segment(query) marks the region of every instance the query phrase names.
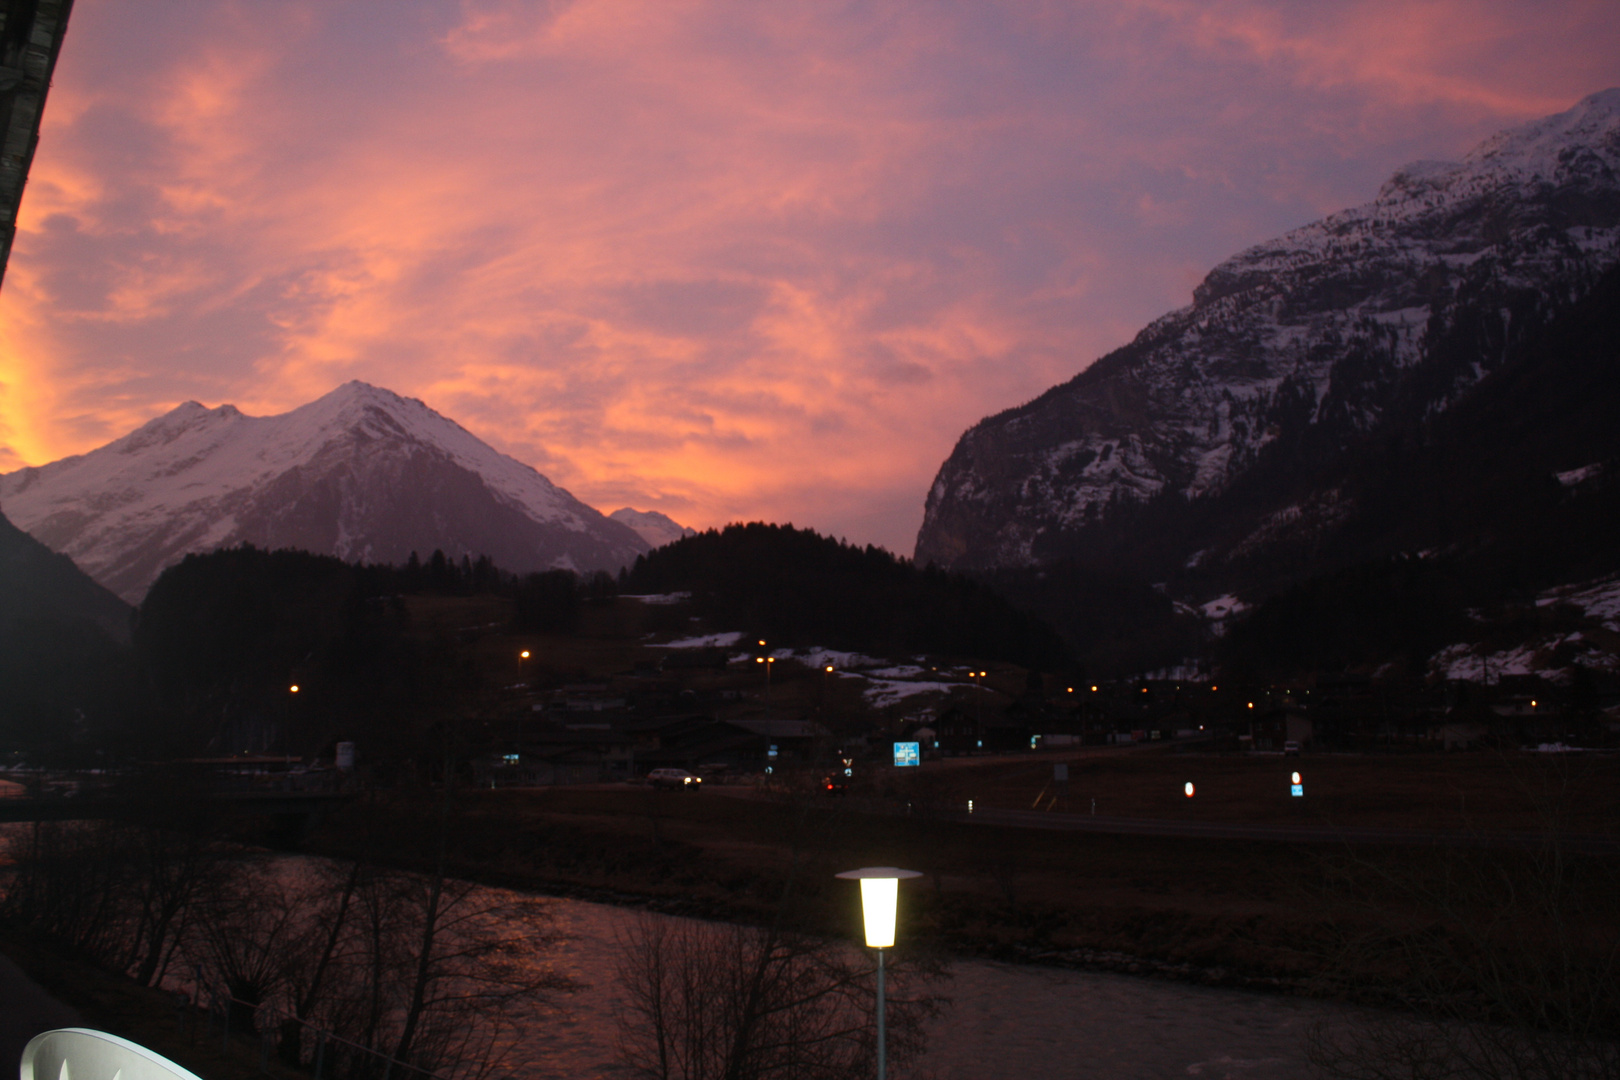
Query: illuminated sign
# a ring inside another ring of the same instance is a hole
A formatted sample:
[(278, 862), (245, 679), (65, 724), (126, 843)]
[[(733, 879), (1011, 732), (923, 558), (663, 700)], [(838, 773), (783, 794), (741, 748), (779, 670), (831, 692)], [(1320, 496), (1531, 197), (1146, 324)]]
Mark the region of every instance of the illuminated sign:
[(895, 742), (893, 746), (894, 754), (894, 766), (899, 767), (920, 765), (920, 742)]

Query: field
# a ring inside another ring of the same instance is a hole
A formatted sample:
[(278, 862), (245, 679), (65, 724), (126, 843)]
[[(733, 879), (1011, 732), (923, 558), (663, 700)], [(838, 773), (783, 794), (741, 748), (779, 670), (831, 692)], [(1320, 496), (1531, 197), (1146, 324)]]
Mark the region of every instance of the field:
[[(861, 865), (899, 865), (924, 872), (906, 891), (911, 942), (949, 952), (1163, 974), (1213, 983), (1377, 999), (1398, 992), (1400, 948), (1366, 950), (1357, 942), (1388, 940), (1441, 919), (1498, 918), (1501, 884), (1527, 898), (1543, 885), (1540, 854), (1518, 848), (1320, 844), (1107, 835), (988, 826), (944, 818), (933, 808), (971, 795), (983, 805), (1025, 809), (1051, 782), (1050, 758), (932, 763), (914, 774), (884, 774), (842, 800), (800, 790), (717, 789), (693, 795), (628, 785), (464, 792), (451, 799), (452, 872), (488, 883), (708, 917), (763, 922), (779, 919), (823, 933), (857, 935), (856, 893), (832, 875)], [(1448, 828), (1532, 830), (1552, 807), (1537, 801), (1553, 794), (1579, 807), (1580, 831), (1615, 836), (1614, 761), (1469, 757), (1412, 759), (1252, 758), (1126, 753), (1072, 759), (1068, 803), (1089, 812), (1091, 793), (1113, 814), (1238, 821), (1311, 821)], [(423, 865), (436, 807), (427, 798), (407, 804), (387, 802), (333, 821), (314, 839), (316, 849)], [(1615, 857), (1565, 859), (1559, 885), (1600, 913), (1597, 933), (1613, 936)], [(1289, 799), (1284, 768), (1309, 773), (1306, 800)], [(1482, 882), (1478, 890), (1439, 897), (1439, 883)], [(1193, 801), (1179, 793), (1189, 776), (1199, 787)]]
[[(1543, 830), (1553, 825), (1567, 832), (1616, 834), (1620, 819), (1620, 755), (1561, 755), (1489, 752), (1369, 755), (1306, 754), (1301, 756), (1177, 753), (1170, 747), (1145, 752), (1130, 750), (1042, 756), (993, 762), (972, 758), (944, 760), (918, 776), (913, 785), (959, 806), (972, 797), (980, 805), (1023, 810), (1051, 807), (1058, 812), (1092, 813), (1101, 815), (1211, 822), (1330, 825), (1432, 830)], [(1300, 772), (1304, 797), (1291, 796), (1291, 773)], [(1067, 764), (1068, 782), (1055, 782), (1053, 764)], [(1196, 786), (1192, 799), (1183, 794), (1188, 781)]]

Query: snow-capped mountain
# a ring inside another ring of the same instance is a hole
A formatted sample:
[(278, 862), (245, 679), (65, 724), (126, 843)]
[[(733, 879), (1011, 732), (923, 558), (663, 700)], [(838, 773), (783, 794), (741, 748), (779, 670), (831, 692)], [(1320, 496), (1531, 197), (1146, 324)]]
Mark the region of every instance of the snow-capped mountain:
[(401, 563), (415, 550), (424, 557), (437, 548), (452, 557), (487, 555), (504, 569), (520, 572), (557, 567), (616, 570), (649, 547), (635, 531), (582, 503), (530, 467), (498, 452), (421, 402), (356, 380), (282, 416), (252, 417), (227, 404), (212, 409), (191, 401), (92, 452), (0, 476), (0, 506), (14, 523), (134, 604), (162, 570), (187, 554), (246, 543), (269, 548), (292, 547), (351, 560)]
[[(982, 421), (963, 435), (928, 493), (915, 558), (957, 568), (1032, 566), (1062, 557), (1121, 506), (1175, 493), (1195, 505), (1229, 491), (1262, 463), (1285, 475), (1287, 462), (1327, 463), (1367, 436), (1420, 423), (1452, 407), (1509, 357), (1522, 336), (1580, 299), (1620, 259), (1620, 88), (1590, 96), (1566, 112), (1497, 134), (1457, 163), (1421, 162), (1399, 170), (1372, 200), (1247, 250), (1215, 268), (1195, 291), (1192, 304), (1153, 321), (1134, 341), (1033, 401)], [(1188, 545), (1178, 566), (1259, 557), (1290, 537), (1331, 532), (1354, 518), (1358, 508), (1347, 492), (1331, 487), (1252, 494), (1242, 532)]]
[(681, 525), (659, 511), (639, 511), (627, 506), (611, 513), (608, 517), (631, 528), (650, 546), (655, 548), (695, 534), (697, 530)]

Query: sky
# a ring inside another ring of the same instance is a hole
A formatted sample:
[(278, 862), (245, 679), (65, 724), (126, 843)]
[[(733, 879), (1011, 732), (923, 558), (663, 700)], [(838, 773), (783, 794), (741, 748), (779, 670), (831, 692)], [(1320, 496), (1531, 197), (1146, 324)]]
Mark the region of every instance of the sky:
[(76, 0), (0, 297), (0, 472), (89, 451), (190, 399), (261, 415), (287, 411), (356, 378), (420, 399), (605, 512), (628, 505), (704, 528), (744, 519), (785, 522), (910, 554), (933, 476), (967, 427), (1071, 377), (1189, 296), (1211, 266), (1253, 244), (1373, 196), (1394, 168), (1420, 158), (1458, 158), (1483, 137), (1620, 83), (1620, 5), (1608, 0), (1118, 0), (1112, 3), (786, 0), (171, 0)]

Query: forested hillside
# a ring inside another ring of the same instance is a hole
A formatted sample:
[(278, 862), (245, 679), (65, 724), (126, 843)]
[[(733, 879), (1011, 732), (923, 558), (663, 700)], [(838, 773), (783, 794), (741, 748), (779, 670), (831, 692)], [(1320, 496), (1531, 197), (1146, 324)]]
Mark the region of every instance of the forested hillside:
[(1049, 671), (1067, 662), (1067, 647), (1047, 623), (1018, 609), (984, 583), (933, 568), (920, 568), (880, 548), (851, 545), (788, 525), (750, 523), (688, 537), (639, 557), (621, 581), (622, 590), (633, 593), (691, 592), (694, 612), (720, 624), (733, 625), (784, 645), (823, 645), (886, 655), (928, 653), (1001, 659)]

